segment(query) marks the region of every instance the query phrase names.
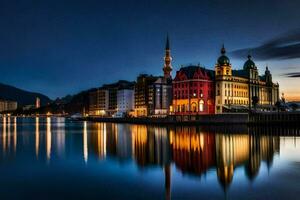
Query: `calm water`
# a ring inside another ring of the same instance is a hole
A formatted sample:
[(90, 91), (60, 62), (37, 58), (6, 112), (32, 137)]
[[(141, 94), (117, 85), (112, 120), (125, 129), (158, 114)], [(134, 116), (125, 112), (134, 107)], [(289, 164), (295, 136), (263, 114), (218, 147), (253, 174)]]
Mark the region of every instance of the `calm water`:
[(80, 122), (72, 122), (62, 118), (7, 118), (1, 119), (0, 152), (0, 189), (1, 199), (139, 199), (287, 199), (297, 199), (300, 194), (300, 137), (294, 136), (300, 133), (298, 129), (269, 128), (225, 127), (162, 127), (138, 125)]

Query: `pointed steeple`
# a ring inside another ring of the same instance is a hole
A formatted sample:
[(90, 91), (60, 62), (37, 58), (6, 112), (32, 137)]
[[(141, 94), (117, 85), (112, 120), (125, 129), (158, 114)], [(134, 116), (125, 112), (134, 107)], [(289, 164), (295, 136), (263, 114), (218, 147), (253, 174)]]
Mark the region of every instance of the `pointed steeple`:
[(221, 53), (223, 56), (226, 52), (226, 48), (225, 50), (224, 42), (221, 49)]
[(170, 54), (170, 46), (169, 37), (167, 33), (166, 44), (165, 50), (164, 65), (163, 69), (164, 75), (164, 77), (169, 79), (170, 77), (171, 79), (171, 74), (172, 68), (171, 64), (172, 58)]
[(168, 50), (170, 50), (169, 37), (167, 33), (166, 45), (165, 49)]

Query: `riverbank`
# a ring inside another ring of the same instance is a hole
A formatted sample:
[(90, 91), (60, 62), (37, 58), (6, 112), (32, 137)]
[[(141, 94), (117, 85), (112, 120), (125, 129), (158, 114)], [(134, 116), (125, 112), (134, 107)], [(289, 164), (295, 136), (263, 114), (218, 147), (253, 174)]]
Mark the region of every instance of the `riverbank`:
[(274, 112), (272, 113), (229, 113), (225, 114), (205, 115), (172, 115), (162, 118), (155, 117), (133, 118), (108, 118), (93, 116), (85, 117), (79, 119), (82, 120), (101, 122), (121, 123), (140, 124), (166, 125), (197, 125), (201, 124), (208, 125), (219, 125), (229, 124), (266, 125), (274, 125), (285, 124), (300, 125), (300, 112)]

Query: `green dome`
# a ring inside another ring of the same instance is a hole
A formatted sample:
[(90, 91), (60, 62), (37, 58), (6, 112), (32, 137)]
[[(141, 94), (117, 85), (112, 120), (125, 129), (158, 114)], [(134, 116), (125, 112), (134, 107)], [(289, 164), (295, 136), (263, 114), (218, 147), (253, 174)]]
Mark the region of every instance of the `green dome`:
[(224, 44), (221, 49), (221, 54), (223, 54), (219, 57), (217, 63), (218, 61), (218, 65), (222, 66), (226, 65), (230, 65), (230, 61), (228, 57), (226, 55), (225, 57), (226, 50), (224, 46)]
[(248, 59), (245, 63), (243, 68), (246, 70), (249, 69), (255, 69), (256, 67), (255, 63), (251, 60), (251, 55), (248, 55)]
[(218, 64), (222, 66), (227, 65), (231, 64), (230, 63), (230, 61), (228, 57), (224, 55), (223, 55), (219, 57), (218, 60)]

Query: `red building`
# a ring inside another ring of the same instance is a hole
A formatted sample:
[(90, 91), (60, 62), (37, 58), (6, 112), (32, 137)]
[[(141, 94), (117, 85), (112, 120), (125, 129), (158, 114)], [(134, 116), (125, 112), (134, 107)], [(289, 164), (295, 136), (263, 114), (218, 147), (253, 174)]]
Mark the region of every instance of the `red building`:
[(173, 82), (173, 113), (176, 114), (183, 115), (190, 114), (188, 115), (207, 114), (215, 114), (215, 92), (214, 75), (214, 71), (210, 70), (197, 66), (189, 66), (187, 67), (183, 67), (178, 71), (176, 72), (176, 76)]

